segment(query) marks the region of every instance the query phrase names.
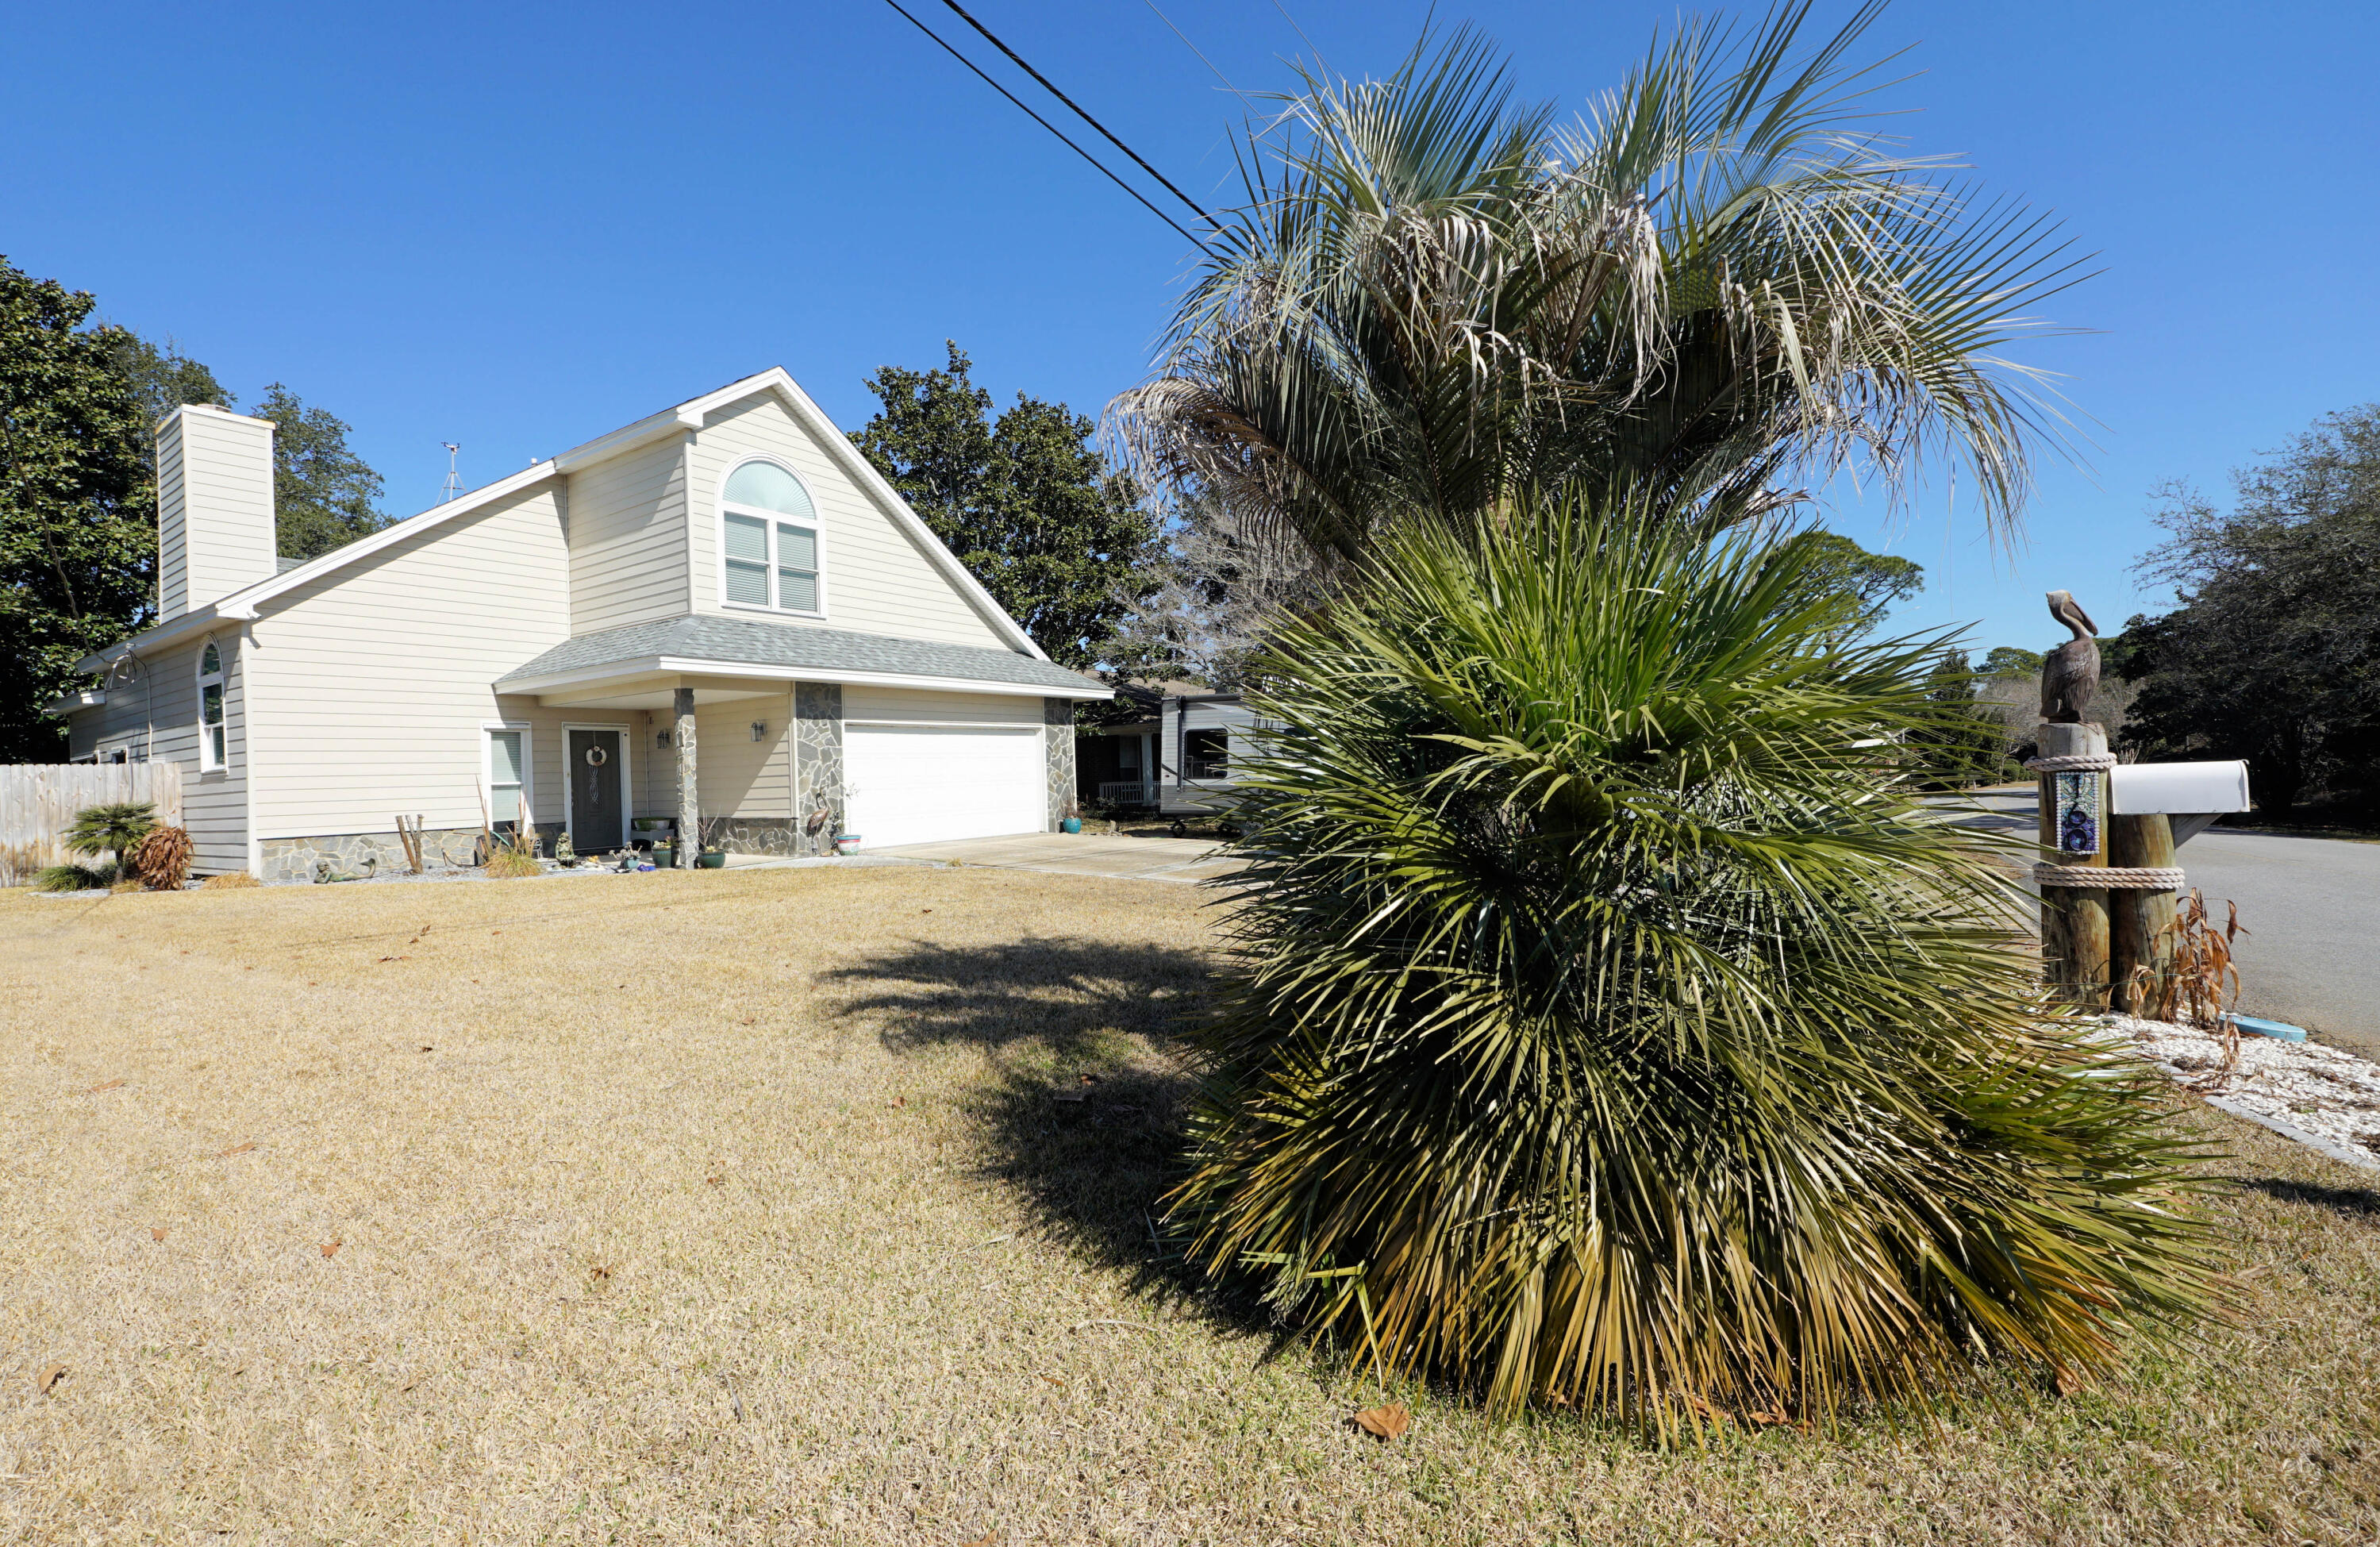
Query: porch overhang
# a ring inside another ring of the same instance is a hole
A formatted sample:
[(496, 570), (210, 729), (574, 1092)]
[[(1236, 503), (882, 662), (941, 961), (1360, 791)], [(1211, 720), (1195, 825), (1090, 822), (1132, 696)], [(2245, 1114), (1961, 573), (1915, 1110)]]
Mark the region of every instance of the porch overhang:
[(1044, 659), (1008, 651), (702, 615), (617, 628), (573, 638), (505, 675), (492, 685), (499, 694), (530, 696), (551, 704), (619, 704), (621, 698), (693, 688), (705, 699), (757, 696), (807, 681), (989, 695), (1098, 700), (1113, 697), (1112, 689)]

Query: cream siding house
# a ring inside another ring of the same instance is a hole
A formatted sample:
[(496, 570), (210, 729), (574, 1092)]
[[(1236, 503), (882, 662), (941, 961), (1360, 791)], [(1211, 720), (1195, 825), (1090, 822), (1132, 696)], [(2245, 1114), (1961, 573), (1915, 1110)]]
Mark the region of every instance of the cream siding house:
[(1050, 829), (1073, 795), (1072, 703), (1107, 692), (1049, 661), (781, 369), (679, 405), (298, 566), (274, 560), (270, 423), (200, 406), (179, 409), (160, 426), (160, 619), (152, 628), (84, 662), (99, 688), (60, 701), (77, 758), (183, 763), (186, 811), (201, 872), (245, 870), (273, 881), (399, 862), (396, 817), (421, 817), (431, 863), (468, 863), (485, 822), (502, 829), (525, 817), (550, 841), (565, 830), (581, 853), (612, 849), (675, 822), (735, 851), (817, 855), (847, 833), (871, 847)]

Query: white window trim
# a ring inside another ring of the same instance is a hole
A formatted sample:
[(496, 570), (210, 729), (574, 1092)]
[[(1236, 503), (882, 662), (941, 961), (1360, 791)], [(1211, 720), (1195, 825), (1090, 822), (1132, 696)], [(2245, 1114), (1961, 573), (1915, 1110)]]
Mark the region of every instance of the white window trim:
[(520, 806), (528, 814), (531, 828), (536, 825), (535, 811), (533, 728), (526, 722), (491, 721), (480, 724), (480, 791), (484, 814), (492, 830), (498, 820), (494, 815), (494, 782), (492, 778), (492, 733), (501, 731), (516, 732), (521, 736), (520, 785)]
[[(796, 470), (779, 457), (751, 454), (737, 458), (719, 477), (713, 503), (716, 594), (722, 609), (797, 618), (824, 619), (829, 613), (827, 534), (822, 511), (815, 491)], [(728, 600), (725, 518), (732, 514), (767, 521), (769, 540), (769, 583), (771, 596), (776, 594), (778, 573), (776, 524), (781, 522), (806, 527), (813, 532), (818, 606), (805, 611)], [(806, 521), (777, 512), (727, 501), (723, 491), (737, 470), (755, 463), (767, 463), (792, 477), (810, 502), (812, 516)]]
[[(616, 753), (621, 764), (620, 831), (617, 847), (628, 847), (632, 834), (631, 821), (637, 794), (630, 758), (632, 742), (630, 728), (615, 723), (565, 722), (561, 727), (563, 754), (566, 766), (570, 758), (570, 732), (580, 731), (605, 734), (616, 737)], [(564, 772), (564, 799), (563, 832), (569, 833), (575, 823), (574, 802), (575, 783), (574, 771), (565, 766)]]
[[(211, 634), (202, 639), (193, 663), (196, 685), (194, 703), (200, 769), (201, 773), (222, 773), (228, 768), (228, 673), (222, 643)], [(206, 688), (212, 685), (220, 688), (224, 737), (223, 756), (218, 757), (206, 716)], [(212, 674), (205, 670), (206, 654), (211, 648), (216, 652), (218, 666)]]

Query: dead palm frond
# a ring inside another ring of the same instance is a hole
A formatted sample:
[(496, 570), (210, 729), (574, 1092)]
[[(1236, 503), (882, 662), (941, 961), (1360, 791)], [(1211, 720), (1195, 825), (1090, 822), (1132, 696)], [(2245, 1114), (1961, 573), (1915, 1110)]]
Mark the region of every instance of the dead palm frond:
[(1853, 601), (1811, 582), (1807, 546), (1699, 538), (1668, 504), (1510, 504), (1464, 531), (1424, 518), (1390, 530), (1336, 603), (1284, 629), (1254, 700), (1280, 729), (1234, 764), (1252, 836), (1235, 928), (1242, 967), (1221, 1012), (1192, 1035), (1208, 1078), (1194, 1114), (1194, 1170), (1173, 1204), (1209, 1271), (1259, 1275), (1281, 1303), (1395, 1369), (1449, 1377), (1506, 1410), (1537, 1399), (1631, 1416), (1667, 1432), (1717, 1412), (1823, 1417), (1848, 1400), (1912, 1397), (1980, 1367), (2074, 1375), (2110, 1368), (2128, 1334), (2197, 1309), (2210, 1272), (2155, 1075), (2044, 1016), (2000, 871), (1873, 755), (1877, 737), (1928, 728), (1937, 640), (1873, 640), (1843, 627)]
[(1467, 29), (1420, 45), (1388, 80), (1352, 81), (1314, 73), (1241, 148), (1248, 199), (1176, 313), (1156, 377), (1112, 406), (1110, 430), (1147, 474), (1291, 528), (1321, 554), (1354, 556), (1388, 510), (1469, 518), (1517, 486), (1659, 489), (1682, 506), (1723, 494), (1738, 517), (1790, 497), (1779, 490), (1852, 466), (1900, 491), (1926, 458), (1949, 458), (2004, 536), (2024, 500), (2033, 442), (2060, 438), (2037, 375), (1998, 353), (2010, 339), (2041, 329), (2024, 311), (2070, 274), (2051, 228), (2011, 204), (1976, 204), (1937, 161), (1899, 154), (1876, 129), (1875, 67), (1845, 63), (1876, 7), (1868, 6), (1815, 51), (1799, 52), (1805, 5), (1793, 5), (1744, 37), (1705, 22), (1683, 24), (1577, 124), (1560, 128), (1548, 107), (1517, 104), (1495, 52)]

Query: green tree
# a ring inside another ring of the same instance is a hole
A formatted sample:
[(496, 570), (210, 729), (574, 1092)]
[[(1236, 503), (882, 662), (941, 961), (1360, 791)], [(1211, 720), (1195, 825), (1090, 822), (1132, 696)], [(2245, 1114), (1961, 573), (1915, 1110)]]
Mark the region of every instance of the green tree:
[(388, 526), (391, 518), (376, 507), (384, 485), (382, 477), (347, 445), (348, 425), (323, 408), (310, 407), (278, 381), (270, 384), (251, 413), (274, 423), (274, 491), (277, 553), (285, 558), (311, 559)]
[(1849, 1402), (1927, 1396), (1960, 1374), (2107, 1370), (2128, 1337), (2203, 1309), (2217, 1282), (2162, 1076), (2040, 1015), (2034, 957), (2007, 922), (2013, 890), (1985, 851), (1877, 767), (1872, 737), (1933, 726), (1939, 644), (1860, 635), (1849, 594), (1811, 582), (1808, 547), (1707, 540), (1668, 506), (1529, 504), (1465, 533), (1431, 520), (1395, 529), (1327, 608), (1284, 625), (1256, 704), (1279, 728), (1233, 765), (1256, 826), (1223, 999), (1189, 1034), (1204, 1076), (1191, 1111), (1192, 1170), (1172, 1201), (1196, 1261), (1218, 1275), (1256, 1274), (1275, 1300), (1401, 1374), (1436, 1373), (1508, 1410), (1536, 1400), (1633, 1418), (1666, 1431), (1749, 1410), (1823, 1417)]
[(41, 713), (46, 704), (79, 682), (73, 662), (145, 623), (153, 603), (155, 532), (150, 437), (141, 397), (117, 364), (128, 336), (118, 328), (86, 328), (95, 298), (50, 280), (36, 280), (0, 257), (0, 660), (6, 664), (5, 690), (0, 690), (0, 760), (61, 761), (66, 747), (63, 725)]
[(2142, 561), (2143, 573), (2175, 585), (2180, 604), (2160, 616), (2133, 618), (2113, 664), (2140, 688), (2122, 733), (2126, 743), (2155, 758), (2243, 759), (2250, 763), (2259, 804), (2283, 816), (2301, 805), (2329, 806), (2358, 821), (2380, 809), (2380, 403), (2326, 415), (2261, 463), (2234, 474), (2235, 498), (2227, 511), (2183, 484), (2165, 486), (2159, 520), (2171, 536)]
[(1978, 670), (1980, 675), (1991, 677), (2037, 677), (2045, 661), (2045, 652), (2014, 646), (1994, 647), (1986, 653)]
[(1965, 651), (1946, 650), (1938, 656), (1925, 676), (1925, 691), (1933, 714), (1909, 738), (1929, 788), (1957, 791), (1998, 778), (2006, 737), (2003, 721), (1997, 711), (1977, 700), (1978, 674), (1972, 670)]
[(1923, 566), (1903, 557), (1870, 552), (1850, 538), (1820, 528), (1799, 532), (1787, 540), (1813, 586), (1854, 598), (1859, 627), (1872, 627), (1891, 607), (1923, 591), (1925, 582)]
[(1078, 668), (1094, 664), (1130, 603), (1132, 579), (1150, 554), (1157, 523), (1129, 479), (1112, 470), (1090, 442), (1096, 425), (1061, 405), (1019, 395), (1014, 404), (993, 419), (991, 396), (970, 382), (970, 359), (951, 341), (945, 369), (920, 372), (885, 365), (866, 382), (883, 407), (851, 440), (1052, 660)]
[(1875, 69), (1849, 58), (1876, 6), (1813, 47), (1798, 35), (1807, 6), (1787, 6), (1749, 35), (1691, 21), (1665, 39), (1591, 115), (1565, 127), (1548, 105), (1516, 103), (1504, 60), (1466, 28), (1438, 45), (1427, 35), (1389, 79), (1355, 81), (1309, 72), (1241, 145), (1248, 193), (1176, 311), (1154, 381), (1118, 398), (1114, 420), (1147, 478), (1202, 489), (1251, 518), (1284, 521), (1319, 552), (1355, 555), (1377, 523), (1409, 510), (1465, 521), (1525, 486), (1665, 490), (1682, 510), (1756, 516), (1847, 464), (1863, 466), (1894, 492), (1926, 459), (1953, 463), (1996, 530), (2010, 529), (2028, 486), (2032, 445), (2058, 434), (2032, 372), (2006, 362), (2005, 345), (2039, 326), (2026, 313), (2065, 271), (2053, 232), (2017, 206), (1973, 199), (1929, 159), (1902, 152), (1872, 93)]
[(206, 365), (180, 354), (170, 341), (162, 348), (128, 330), (109, 329), (115, 367), (134, 393), (145, 425), (153, 433), (156, 423), (178, 406), (207, 403), (228, 409), (237, 408), (237, 402)]

